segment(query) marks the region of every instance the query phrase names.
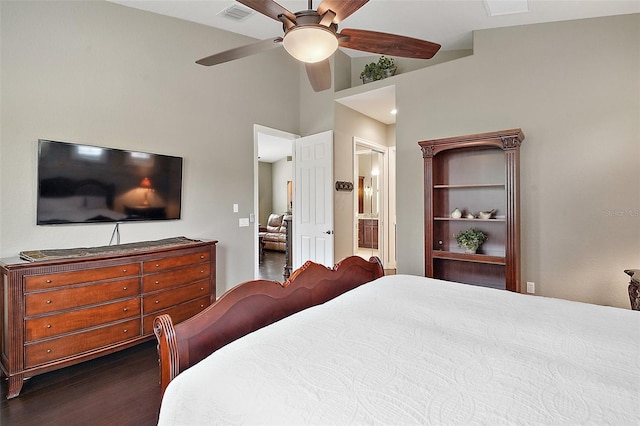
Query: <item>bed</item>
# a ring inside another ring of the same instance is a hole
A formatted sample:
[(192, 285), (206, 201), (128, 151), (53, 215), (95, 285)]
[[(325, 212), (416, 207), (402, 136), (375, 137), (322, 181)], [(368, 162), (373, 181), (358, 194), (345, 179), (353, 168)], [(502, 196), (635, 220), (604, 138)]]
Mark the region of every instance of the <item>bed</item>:
[(640, 314), (629, 310), (527, 295), (409, 275), (384, 276), (379, 261), (349, 257), (331, 269), (308, 262), (283, 285), (267, 281), (252, 281), (233, 288), (205, 311), (174, 327), (167, 315), (156, 318), (155, 329), (159, 344), (163, 397), (159, 419), (159, 425), (258, 424), (640, 424)]

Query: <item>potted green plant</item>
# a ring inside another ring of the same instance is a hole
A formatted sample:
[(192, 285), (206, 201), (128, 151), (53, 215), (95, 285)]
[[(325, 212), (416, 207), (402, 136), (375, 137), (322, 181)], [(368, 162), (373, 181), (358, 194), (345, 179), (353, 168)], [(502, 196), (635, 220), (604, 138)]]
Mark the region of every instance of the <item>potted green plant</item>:
[(373, 63), (366, 64), (363, 71), (361, 72), (360, 77), (364, 84), (384, 78), (384, 74), (382, 70), (378, 67), (377, 63), (371, 62)]
[(486, 234), (481, 231), (474, 228), (470, 228), (453, 235), (459, 248), (464, 248), (466, 253), (476, 253), (478, 249), (488, 238)]
[(360, 77), (364, 83), (366, 83), (379, 80), (395, 75), (397, 68), (394, 63), (394, 59), (383, 56), (381, 56), (377, 62), (373, 62), (366, 64), (363, 71), (361, 72)]
[(383, 74), (384, 74), (384, 78), (389, 77), (395, 75), (397, 68), (394, 62), (394, 59), (389, 57), (381, 56), (378, 61), (377, 65), (381, 69)]

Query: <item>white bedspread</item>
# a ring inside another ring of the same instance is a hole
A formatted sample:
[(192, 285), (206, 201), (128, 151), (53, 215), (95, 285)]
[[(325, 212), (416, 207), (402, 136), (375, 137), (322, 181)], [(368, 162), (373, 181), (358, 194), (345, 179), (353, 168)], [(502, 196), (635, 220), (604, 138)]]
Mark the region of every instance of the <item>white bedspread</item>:
[(166, 390), (160, 413), (159, 425), (262, 424), (588, 424), (640, 425), (640, 312), (532, 296), (405, 275), (384, 277), (347, 293), (323, 305), (311, 308), (233, 342), (175, 378)]

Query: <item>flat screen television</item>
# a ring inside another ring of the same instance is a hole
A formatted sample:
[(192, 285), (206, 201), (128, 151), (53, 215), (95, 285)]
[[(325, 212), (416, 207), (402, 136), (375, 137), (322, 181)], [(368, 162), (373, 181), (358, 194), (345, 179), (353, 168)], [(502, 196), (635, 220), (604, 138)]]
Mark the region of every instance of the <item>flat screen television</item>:
[(41, 225), (163, 220), (180, 219), (181, 211), (182, 167), (183, 159), (179, 157), (39, 139), (38, 144), (38, 159), (37, 224)]

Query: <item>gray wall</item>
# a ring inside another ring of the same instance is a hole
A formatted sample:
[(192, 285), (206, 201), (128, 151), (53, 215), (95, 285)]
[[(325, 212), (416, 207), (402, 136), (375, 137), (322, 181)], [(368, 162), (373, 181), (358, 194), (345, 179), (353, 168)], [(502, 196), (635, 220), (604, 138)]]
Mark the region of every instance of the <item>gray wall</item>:
[(640, 14), (616, 17), (478, 31), (474, 37), (474, 55), (398, 76), (395, 80), (399, 114), (397, 118), (397, 169), (398, 273), (424, 274), (423, 225), (423, 161), (416, 141), (521, 127), (526, 137), (521, 150), (522, 250), (523, 281), (534, 281), (539, 295), (628, 307), (625, 268), (638, 267), (640, 231), (640, 75)]
[(289, 162), (286, 157), (273, 163), (272, 167), (273, 171), (272, 180), (272, 188), (273, 200), (272, 207), (274, 213), (283, 213), (289, 210), (287, 196), (288, 195), (287, 186), (287, 181), (293, 181), (293, 161), (289, 159)]
[[(194, 64), (195, 60), (213, 53), (244, 44), (251, 39), (208, 27), (104, 2), (2, 2), (1, 7), (1, 68), (0, 195), (0, 257), (16, 256), (20, 250), (107, 245), (114, 225), (35, 226), (36, 178), (36, 144), (38, 138), (44, 138), (174, 155), (184, 157), (183, 201), (182, 220), (169, 222), (124, 224), (120, 227), (123, 243), (183, 235), (190, 237), (219, 240), (218, 291), (254, 277), (254, 264), (250, 249), (253, 245), (253, 227), (238, 228), (238, 219), (256, 211), (253, 205), (253, 125), (257, 123), (298, 134), (299, 98), (297, 88), (300, 74), (298, 64), (280, 49), (215, 67), (204, 67)], [(233, 203), (239, 204), (240, 213), (233, 213)], [(272, 108), (275, 99), (279, 108)]]
[(258, 198), (259, 210), (258, 221), (263, 227), (266, 226), (270, 214), (274, 212), (273, 205), (273, 167), (272, 163), (264, 162), (258, 162), (258, 173), (259, 177), (258, 182)]
[[(358, 137), (382, 145), (387, 145), (387, 125), (368, 117), (336, 102), (335, 106), (334, 141), (334, 181), (346, 181), (354, 183), (354, 190), (357, 191), (357, 181), (354, 182), (353, 168), (354, 163), (353, 150), (353, 138)], [(354, 240), (353, 230), (355, 226), (355, 215), (354, 196), (353, 192), (334, 191), (334, 251), (335, 259), (339, 260), (353, 254)]]

